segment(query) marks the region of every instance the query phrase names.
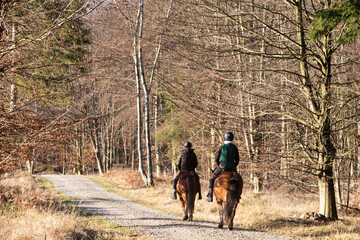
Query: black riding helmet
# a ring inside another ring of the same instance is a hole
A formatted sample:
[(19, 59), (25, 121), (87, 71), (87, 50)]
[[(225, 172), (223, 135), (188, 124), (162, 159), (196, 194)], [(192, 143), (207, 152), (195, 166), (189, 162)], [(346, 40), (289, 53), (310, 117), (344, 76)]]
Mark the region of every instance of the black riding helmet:
[(189, 141), (185, 142), (184, 147), (187, 148), (191, 148), (192, 146), (191, 142), (187, 142)]
[(224, 139), (227, 141), (232, 141), (234, 138), (234, 136), (232, 132), (226, 132), (224, 135)]

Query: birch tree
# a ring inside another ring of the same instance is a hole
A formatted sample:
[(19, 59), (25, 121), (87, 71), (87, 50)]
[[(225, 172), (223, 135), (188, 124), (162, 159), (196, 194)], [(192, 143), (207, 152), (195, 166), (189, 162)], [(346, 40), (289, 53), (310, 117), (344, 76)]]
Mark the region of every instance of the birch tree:
[[(160, 37), (159, 43), (156, 51), (153, 63), (149, 77), (149, 82), (146, 81), (145, 77), (145, 73), (143, 59), (142, 41), (144, 21), (144, 1), (140, 0), (139, 3), (138, 12), (135, 25), (134, 40), (134, 45), (133, 43), (134, 51), (133, 55), (137, 87), (137, 101), (138, 123), (138, 138), (139, 170), (142, 176), (144, 181), (148, 186), (154, 186), (153, 177), (151, 150), (150, 122), (150, 95), (157, 63), (160, 53), (163, 37), (163, 33)], [(140, 99), (140, 83), (143, 89), (144, 99), (144, 106), (145, 136), (147, 159), (147, 168), (148, 166), (147, 177), (142, 165), (141, 152), (141, 125), (142, 119)], [(168, 17), (171, 9), (171, 2), (167, 11), (165, 23), (166, 23)]]

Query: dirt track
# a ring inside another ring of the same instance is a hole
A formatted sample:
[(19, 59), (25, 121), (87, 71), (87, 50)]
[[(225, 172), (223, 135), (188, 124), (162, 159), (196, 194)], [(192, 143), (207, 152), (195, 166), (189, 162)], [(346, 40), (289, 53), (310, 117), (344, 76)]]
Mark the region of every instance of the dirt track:
[(286, 237), (273, 235), (269, 233), (253, 231), (239, 228), (235, 228), (231, 232), (226, 228), (218, 230), (216, 222), (199, 221), (195, 220), (191, 222), (187, 221), (182, 221), (180, 216), (162, 212), (148, 208), (104, 189), (99, 185), (93, 181), (85, 177), (66, 175), (41, 175), (52, 182), (57, 190), (74, 199), (75, 203), (92, 213), (103, 217), (122, 226), (126, 226), (143, 235), (149, 236), (155, 239), (177, 239), (181, 240), (188, 239), (196, 240), (201, 239), (222, 239), (226, 240), (243, 239), (262, 239), (267, 240), (284, 239), (291, 239)]

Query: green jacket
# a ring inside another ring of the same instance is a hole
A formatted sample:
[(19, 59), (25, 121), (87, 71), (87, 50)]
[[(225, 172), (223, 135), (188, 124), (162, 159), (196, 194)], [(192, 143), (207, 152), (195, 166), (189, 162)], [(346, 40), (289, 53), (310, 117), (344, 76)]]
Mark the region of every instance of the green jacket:
[(215, 159), (218, 165), (226, 169), (236, 168), (239, 162), (239, 155), (238, 150), (236, 146), (233, 142), (228, 141), (224, 141), (226, 142), (218, 149)]

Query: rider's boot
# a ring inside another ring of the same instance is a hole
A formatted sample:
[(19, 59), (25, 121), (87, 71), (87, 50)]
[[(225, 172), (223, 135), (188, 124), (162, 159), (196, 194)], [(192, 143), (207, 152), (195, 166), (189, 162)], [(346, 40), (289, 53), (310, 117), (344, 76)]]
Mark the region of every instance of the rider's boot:
[(173, 192), (172, 199), (175, 200), (177, 199), (177, 193), (175, 189)]
[(209, 191), (207, 195), (207, 202), (213, 202), (213, 193), (214, 179), (216, 178), (212, 177), (209, 181)]
[(213, 202), (213, 189), (211, 188), (209, 188), (209, 191), (207, 195), (207, 202)]

